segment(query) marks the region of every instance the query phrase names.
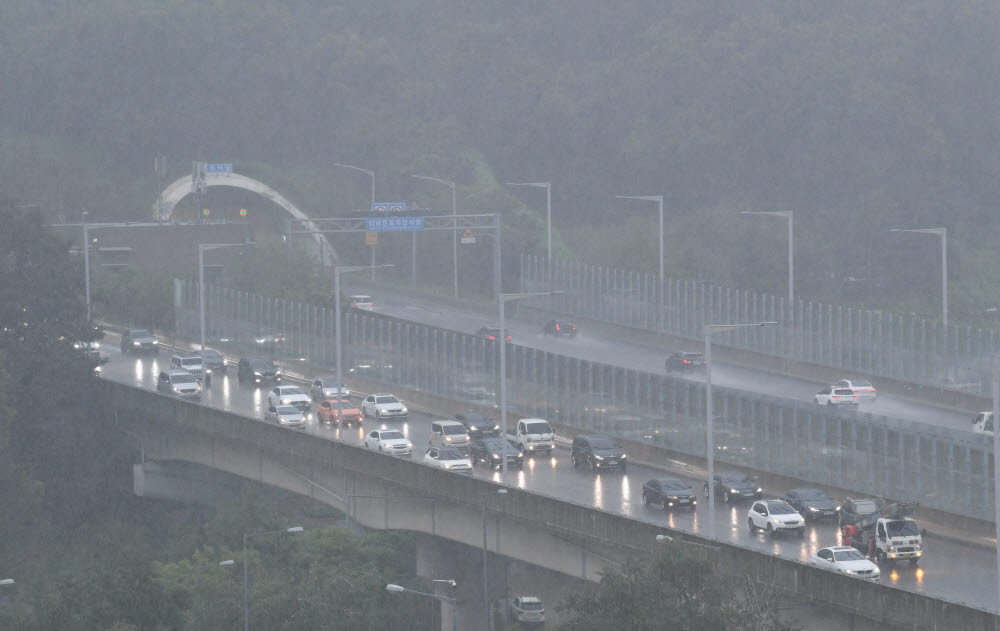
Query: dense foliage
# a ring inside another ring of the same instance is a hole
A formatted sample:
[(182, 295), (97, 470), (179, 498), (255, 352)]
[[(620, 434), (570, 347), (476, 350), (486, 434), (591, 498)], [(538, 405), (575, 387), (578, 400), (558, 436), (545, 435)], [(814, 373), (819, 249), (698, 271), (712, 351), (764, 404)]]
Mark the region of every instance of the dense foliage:
[(788, 631), (789, 627), (776, 618), (776, 602), (773, 593), (759, 590), (753, 582), (743, 584), (721, 577), (712, 570), (711, 563), (685, 547), (681, 542), (661, 543), (645, 563), (630, 563), (619, 571), (614, 570), (604, 573), (600, 585), (586, 592), (572, 594), (563, 607), (570, 618), (558, 628), (567, 631), (603, 631), (610, 629), (625, 631), (652, 631), (702, 629), (721, 631)]
[[(193, 158), (235, 162), (239, 171), (259, 177), (314, 214), (342, 213), (368, 205), (370, 183), (364, 174), (331, 166), (341, 161), (375, 169), (378, 200), (406, 200), (449, 211), (448, 188), (409, 177), (421, 173), (457, 181), (459, 209), (505, 212), (506, 251), (541, 251), (545, 234), (536, 211), (544, 211), (544, 191), (504, 187), (504, 181), (552, 181), (555, 246), (561, 254), (652, 271), (656, 267), (653, 208), (613, 199), (616, 194), (665, 194), (668, 213), (668, 268), (673, 275), (783, 293), (784, 239), (779, 220), (740, 218), (737, 210), (795, 210), (800, 296), (851, 300), (935, 314), (934, 292), (939, 272), (936, 243), (926, 236), (889, 234), (888, 227), (949, 227), (952, 304), (956, 316), (969, 318), (1000, 302), (992, 244), (1000, 235), (994, 217), (1000, 163), (995, 43), (1000, 35), (1000, 5), (987, 1), (825, 2), (796, 0), (608, 3), (581, 1), (478, 3), (438, 0), (407, 4), (383, 0), (150, 2), (102, 0), (88, 3), (16, 3), (6, 8), (0, 31), (0, 78), (17, 88), (0, 93), (0, 175), (17, 198), (69, 219), (86, 207), (94, 218), (147, 218), (158, 186), (189, 173)], [(157, 180), (152, 158), (167, 156), (166, 180)]]

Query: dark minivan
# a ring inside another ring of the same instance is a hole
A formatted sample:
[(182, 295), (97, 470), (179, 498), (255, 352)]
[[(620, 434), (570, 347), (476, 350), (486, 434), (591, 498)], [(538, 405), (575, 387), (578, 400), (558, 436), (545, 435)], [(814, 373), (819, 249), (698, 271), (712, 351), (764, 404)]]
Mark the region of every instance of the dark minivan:
[(574, 438), (571, 449), (571, 460), (575, 468), (581, 465), (589, 465), (592, 470), (611, 468), (620, 468), (623, 473), (627, 469), (627, 456), (617, 442), (607, 436), (599, 435), (579, 435)]
[(257, 386), (262, 384), (281, 383), (281, 373), (273, 361), (267, 358), (257, 357), (240, 358), (237, 369), (237, 377), (240, 384), (248, 383)]

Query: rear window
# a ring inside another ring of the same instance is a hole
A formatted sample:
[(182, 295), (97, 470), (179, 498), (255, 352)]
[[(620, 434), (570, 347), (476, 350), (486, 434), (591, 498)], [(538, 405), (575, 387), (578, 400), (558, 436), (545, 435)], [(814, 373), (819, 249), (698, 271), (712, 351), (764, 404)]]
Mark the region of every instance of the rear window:
[(845, 388), (839, 388), (834, 391), (834, 394), (844, 396), (849, 396), (854, 394), (853, 390)]
[(352, 301), (359, 303), (368, 303), (372, 302), (371, 297), (366, 295), (358, 295), (352, 297)]

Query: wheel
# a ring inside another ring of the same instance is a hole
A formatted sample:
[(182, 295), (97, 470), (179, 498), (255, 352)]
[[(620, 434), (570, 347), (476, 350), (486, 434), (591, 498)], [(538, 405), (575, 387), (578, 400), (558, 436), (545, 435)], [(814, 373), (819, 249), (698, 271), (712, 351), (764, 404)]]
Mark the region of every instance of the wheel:
[(595, 460), (591, 459), (590, 462), (591, 470), (596, 472), (598, 468)]
[(826, 405), (829, 407), (833, 407), (833, 405), (834, 405), (832, 401), (828, 401)]
[(804, 538), (805, 534), (805, 528), (803, 527), (804, 528), (800, 528), (798, 534), (800, 538)]
[(579, 464), (575, 453), (574, 453), (572, 454), (571, 455), (571, 462), (574, 469), (578, 468)]
[(370, 450), (370, 447), (368, 443), (364, 441), (363, 446), (366, 450)]
[(772, 526), (769, 522), (766, 526), (766, 532), (769, 537), (773, 537), (774, 535), (774, 531)]
[(381, 420), (380, 411), (376, 409), (376, 411), (375, 415), (376, 421), (380, 422)]
[(643, 503), (648, 506), (651, 502), (646, 492), (644, 490), (642, 495)]
[(725, 503), (729, 503), (730, 501), (730, 495), (728, 490), (724, 490), (722, 498)]
[(887, 560), (882, 550), (876, 550), (876, 562), (879, 563), (883, 563)]
[(753, 522), (753, 519), (748, 517), (748, 523), (749, 531), (751, 534), (755, 533), (756, 529), (756, 528)]
[(381, 445), (379, 447), (379, 453), (384, 453), (384, 451)]
[(709, 488), (707, 483), (703, 485), (703, 496), (707, 498), (709, 495)]
[(621, 467), (621, 470), (622, 474), (626, 474), (627, 472), (627, 465), (623, 464)]

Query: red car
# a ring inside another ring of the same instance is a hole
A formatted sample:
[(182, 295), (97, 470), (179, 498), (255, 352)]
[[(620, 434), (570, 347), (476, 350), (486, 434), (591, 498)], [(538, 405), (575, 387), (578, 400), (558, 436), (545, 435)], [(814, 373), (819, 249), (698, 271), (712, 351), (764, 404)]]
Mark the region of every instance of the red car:
[(360, 423), (362, 420), (360, 409), (346, 397), (342, 399), (333, 398), (322, 401), (317, 407), (318, 421), (332, 424), (340, 422), (341, 406), (343, 415), (342, 422), (346, 424), (355, 423)]

